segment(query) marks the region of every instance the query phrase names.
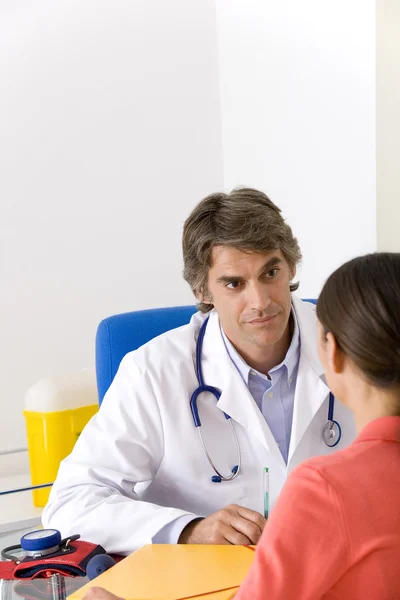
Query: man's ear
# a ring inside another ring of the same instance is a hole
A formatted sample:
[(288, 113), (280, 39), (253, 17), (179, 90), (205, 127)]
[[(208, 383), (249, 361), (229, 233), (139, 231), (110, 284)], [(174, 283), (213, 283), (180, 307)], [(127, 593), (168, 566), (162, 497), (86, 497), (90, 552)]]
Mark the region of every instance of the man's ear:
[(205, 290), (199, 291), (195, 293), (196, 299), (197, 299), (199, 303), (210, 304), (212, 304), (212, 299), (211, 295), (206, 288)]
[(326, 335), (326, 354), (329, 366), (332, 371), (337, 374), (343, 372), (344, 368), (345, 357), (342, 351), (339, 347), (335, 338), (332, 332), (328, 332)]

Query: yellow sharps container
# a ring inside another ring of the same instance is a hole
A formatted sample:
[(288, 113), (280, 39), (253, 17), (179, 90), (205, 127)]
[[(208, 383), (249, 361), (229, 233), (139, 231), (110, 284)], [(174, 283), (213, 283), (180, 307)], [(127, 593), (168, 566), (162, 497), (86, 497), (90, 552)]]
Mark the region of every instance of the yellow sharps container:
[[(25, 415), (31, 479), (32, 485), (54, 482), (61, 461), (70, 454), (80, 434), (87, 423), (98, 410), (98, 397), (94, 370), (84, 370), (69, 376), (41, 379), (26, 391), (24, 417)], [(38, 507), (43, 507), (47, 502), (51, 487), (33, 491), (33, 504)]]

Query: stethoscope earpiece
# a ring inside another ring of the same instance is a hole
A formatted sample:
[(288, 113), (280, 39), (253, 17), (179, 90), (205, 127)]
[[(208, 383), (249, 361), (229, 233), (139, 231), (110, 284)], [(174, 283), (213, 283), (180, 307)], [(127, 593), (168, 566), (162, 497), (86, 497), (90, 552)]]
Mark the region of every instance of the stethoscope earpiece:
[[(211, 481), (215, 483), (218, 483), (222, 482), (222, 478), (218, 475), (215, 475), (211, 477)], [(232, 471), (231, 471), (233, 475), (236, 475), (239, 469), (239, 467), (240, 466), (236, 465), (232, 468)], [(233, 477), (232, 478), (233, 480)]]

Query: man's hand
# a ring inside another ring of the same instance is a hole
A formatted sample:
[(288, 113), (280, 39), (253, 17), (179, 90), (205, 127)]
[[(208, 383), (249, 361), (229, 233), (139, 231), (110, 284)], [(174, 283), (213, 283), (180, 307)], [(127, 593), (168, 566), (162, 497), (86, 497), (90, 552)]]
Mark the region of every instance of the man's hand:
[(84, 596), (82, 600), (124, 600), (120, 598), (100, 587), (90, 587)]
[(177, 543), (186, 544), (223, 544), (246, 545), (257, 545), (267, 520), (260, 513), (238, 505), (232, 504), (220, 510), (201, 520), (197, 520), (189, 523), (182, 532)]

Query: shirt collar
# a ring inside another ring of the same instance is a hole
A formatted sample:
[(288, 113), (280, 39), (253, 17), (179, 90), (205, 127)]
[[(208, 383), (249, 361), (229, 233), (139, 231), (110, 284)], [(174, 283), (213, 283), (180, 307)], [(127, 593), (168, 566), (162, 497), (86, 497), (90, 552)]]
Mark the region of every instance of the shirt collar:
[[(292, 306), (291, 314), (293, 318), (294, 328), (291, 343), (284, 359), (280, 364), (271, 369), (270, 373), (275, 372), (285, 366), (287, 370), (288, 382), (290, 386), (293, 373), (299, 362), (300, 350), (300, 333), (297, 318)], [(251, 368), (237, 351), (227, 337), (220, 323), (220, 330), (227, 352), (236, 368), (244, 381), (248, 386), (249, 375), (251, 371), (255, 371), (260, 377), (267, 379), (267, 376)]]
[(362, 441), (379, 440), (396, 441), (400, 442), (400, 416), (388, 416), (384, 417), (378, 418), (370, 422), (364, 427), (356, 438), (355, 443), (362, 442)]

